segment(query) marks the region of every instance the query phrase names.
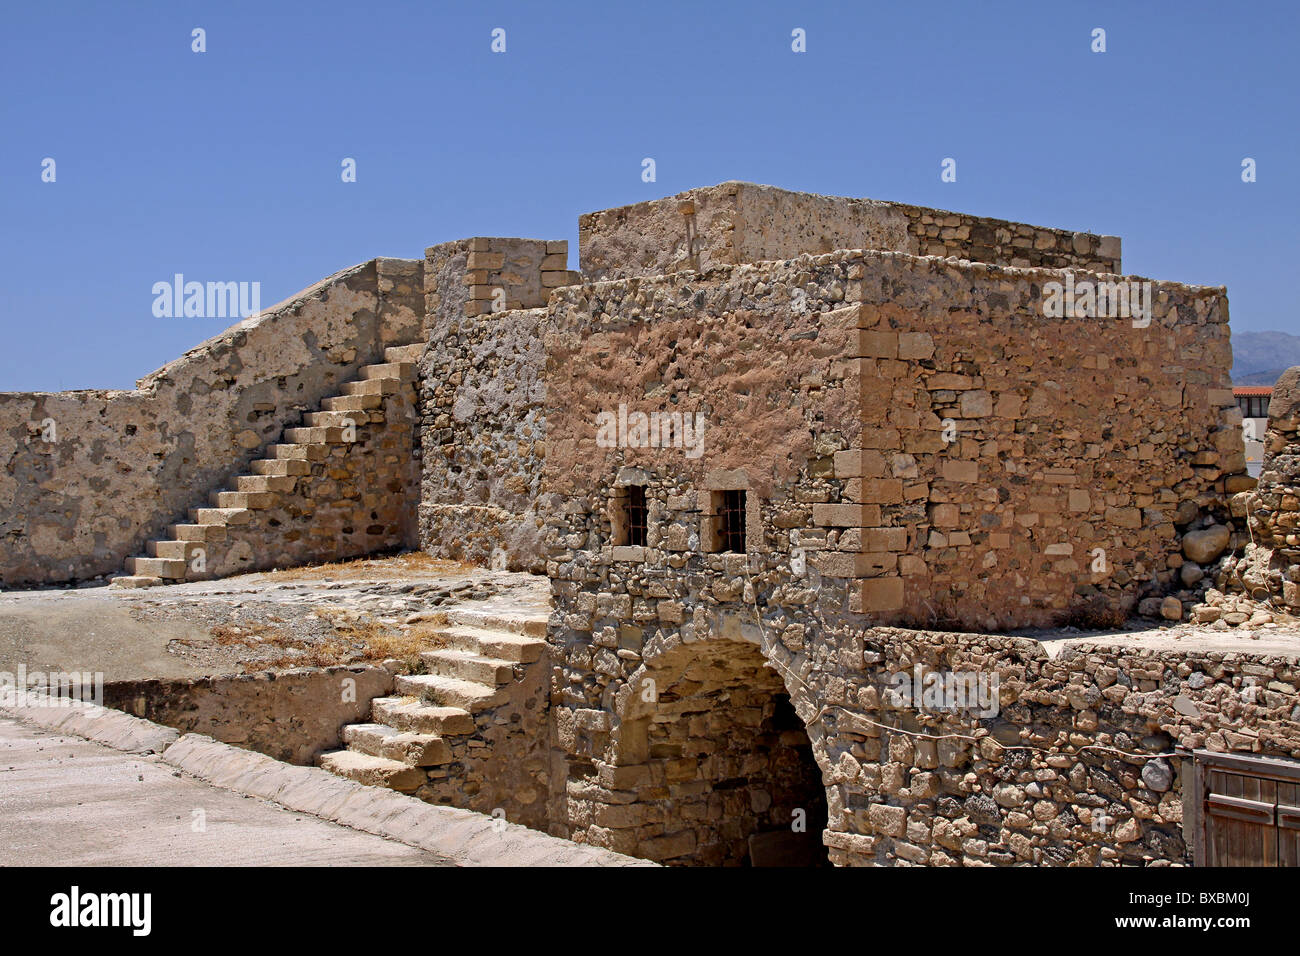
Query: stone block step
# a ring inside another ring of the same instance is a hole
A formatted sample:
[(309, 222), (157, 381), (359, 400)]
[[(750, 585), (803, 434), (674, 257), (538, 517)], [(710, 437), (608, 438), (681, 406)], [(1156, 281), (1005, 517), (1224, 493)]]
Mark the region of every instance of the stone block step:
[(284, 436), (291, 443), (319, 443), (338, 444), (346, 441), (346, 429), (342, 427), (297, 427), (285, 429)]
[(415, 364), (410, 362), (391, 362), (364, 366), (360, 370), (359, 378), (366, 381), (385, 378), (406, 381), (411, 381), (415, 379), (417, 372)]
[(111, 578), (109, 586), (120, 588), (144, 588), (162, 585), (166, 583), (163, 578), (145, 575), (122, 575)]
[(382, 408), (384, 400), (382, 394), (345, 394), (326, 398), (322, 402), (322, 408), (327, 411), (337, 412), (364, 411)]
[(201, 549), (206, 551), (208, 542), (188, 540), (155, 540), (147, 543), (146, 548), (148, 555), (152, 557), (183, 561), (189, 563), (195, 551)]
[(226, 526), (234, 526), (248, 524), (251, 520), (251, 514), (247, 509), (237, 508), (210, 508), (189, 509), (189, 516), (192, 522), (199, 524), (214, 524)]
[(311, 474), (311, 465), (307, 460), (295, 459), (261, 459), (253, 460), (250, 464), (251, 471), (256, 475), (285, 476), (303, 476)]
[(480, 655), (470, 650), (458, 649), (439, 649), (421, 653), (421, 658), (428, 664), (432, 674), (492, 687), (497, 687), (509, 683), (515, 676), (512, 662)]
[(416, 699), (400, 697), (374, 698), (371, 703), (372, 721), (410, 733), (435, 735), (444, 737), (474, 733), (475, 725), (471, 714), (463, 708), (430, 705)]
[(320, 411), (306, 413), (303, 417), (304, 425), (313, 428), (323, 428), (327, 429), (338, 428), (346, 429), (350, 428), (354, 431), (368, 424), (383, 421), (383, 414), (379, 411)]
[(386, 347), (383, 355), (388, 363), (417, 363), (422, 356), (426, 347), (425, 343), (416, 343), (407, 345)]
[(344, 383), (341, 387), (342, 394), (350, 396), (359, 395), (376, 395), (397, 394), (404, 385), (399, 379), (380, 378), (379, 379), (358, 381)]
[(414, 793), (427, 779), (427, 774), (420, 769), (395, 761), (358, 752), (345, 750), (321, 754), (319, 758), (319, 766), (336, 774), (364, 784), (385, 787), (404, 793)]
[(235, 491), (249, 493), (270, 492), (280, 494), (286, 494), (294, 492), (298, 480), (296, 476), (248, 475), (240, 475), (235, 480)]
[(133, 557), (127, 559), (127, 569), (132, 575), (141, 576), (149, 576), (167, 579), (184, 579), (187, 568), (187, 561), (174, 559), (146, 557)]
[(453, 647), (509, 662), (532, 663), (540, 659), (546, 648), (546, 641), (541, 638), (497, 630), (461, 625), (453, 625), (434, 629), (433, 635), (444, 640)]
[(417, 767), (435, 766), (451, 762), (451, 747), (444, 738), (436, 735), (410, 733), (377, 723), (347, 725), (342, 732), (342, 740), (351, 750)]
[(545, 638), (547, 631), (548, 612), (540, 611), (533, 613), (517, 614), (472, 608), (448, 608), (446, 617), (452, 623), (488, 630), (495, 630), (541, 638)]
[(329, 448), (323, 444), (303, 443), (299, 444), (273, 444), (268, 447), (268, 455), (275, 459), (321, 460), (327, 457), (329, 453)]
[(481, 683), (434, 674), (399, 676), (395, 678), (394, 686), (397, 693), (415, 697), (434, 705), (460, 708), (473, 713), (495, 705), (504, 701), (504, 696), (496, 686), (488, 686)]
[(168, 527), (168, 532), (172, 538), (180, 541), (213, 542), (226, 540), (227, 534), (225, 526), (220, 524), (175, 524)]
[(211, 505), (223, 509), (239, 509), (262, 510), (273, 507), (277, 501), (277, 496), (269, 492), (219, 491), (210, 494), (209, 499)]

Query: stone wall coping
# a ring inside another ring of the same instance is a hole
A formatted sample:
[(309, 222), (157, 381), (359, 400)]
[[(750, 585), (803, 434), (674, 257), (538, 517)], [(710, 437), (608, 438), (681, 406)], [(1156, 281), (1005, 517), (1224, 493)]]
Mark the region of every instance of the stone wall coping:
[(734, 195), (744, 188), (841, 203), (850, 206), (868, 206), (904, 209), (935, 216), (955, 216), (975, 220), (995, 226), (1023, 227), (1065, 235), (1079, 234), (1093, 236), (1099, 239), (1120, 237), (1107, 234), (1023, 222), (896, 201), (816, 193), (803, 190), (792, 190), (769, 184), (762, 184), (749, 181), (730, 180), (707, 186), (697, 187), (671, 195), (583, 213), (579, 217), (580, 224), (605, 214), (648, 207), (656, 203), (689, 198), (704, 192), (720, 191)]

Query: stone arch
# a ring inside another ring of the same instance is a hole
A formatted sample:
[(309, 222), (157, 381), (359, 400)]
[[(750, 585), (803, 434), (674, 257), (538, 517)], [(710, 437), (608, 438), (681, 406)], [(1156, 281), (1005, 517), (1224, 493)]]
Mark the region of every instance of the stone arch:
[[(647, 643), (641, 664), (605, 701), (611, 725), (604, 763), (606, 775), (624, 787), (624, 809), (616, 814), (634, 833), (624, 835), (623, 851), (674, 864), (733, 865), (827, 861), (823, 837), (833, 796), (826, 786), (831, 779), (816, 703), (797, 671), (807, 662), (793, 658), (781, 644), (766, 640), (756, 626), (729, 616), (692, 642), (675, 633)], [(797, 809), (802, 830), (792, 829)]]

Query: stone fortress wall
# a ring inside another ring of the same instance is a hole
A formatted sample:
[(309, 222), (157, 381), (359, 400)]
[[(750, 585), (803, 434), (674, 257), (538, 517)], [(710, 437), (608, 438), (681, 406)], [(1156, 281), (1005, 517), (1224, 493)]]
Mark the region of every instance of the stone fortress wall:
[[(418, 545), (433, 554), (546, 572), (552, 585), (544, 700), (527, 717), (553, 741), (549, 770), (529, 770), (551, 789), (545, 808), (530, 803), (528, 822), (576, 839), (672, 863), (737, 863), (780, 852), (796, 810), (838, 864), (1187, 863), (1199, 837), (1184, 828), (1191, 750), (1300, 758), (1297, 655), (1283, 644), (1188, 649), (1101, 633), (1059, 642), (996, 633), (1025, 626), (1112, 624), (1144, 602), (1187, 611), (1188, 562), (1210, 565), (1253, 535), (1290, 561), (1292, 421), (1280, 410), (1261, 487), (1248, 478), (1228, 374), (1231, 363), (1225, 290), (1153, 281), (1150, 322), (1045, 315), (1048, 282), (1092, 281), (1121, 271), (1119, 239), (903, 206), (727, 183), (580, 219), (582, 275), (567, 272), (564, 242), (480, 237), (430, 247), (422, 264), (379, 259), (303, 294), (300, 306), (200, 347), (207, 362), (255, 337), (263, 356), (228, 368), (230, 403), (302, 394), (293, 410), (237, 406), (209, 423), (225, 445), (163, 450), (149, 491), (181, 474), (185, 488), (167, 487), (168, 518), (254, 457), (266, 441), (387, 346), (420, 341), (410, 506), (418, 502)], [(16, 581), (64, 580), (107, 569), (149, 532), (123, 526), (88, 561), (49, 476), (34, 480), (33, 398), (14, 405), (8, 475), (11, 527), (38, 529), (3, 552)], [(888, 692), (896, 675), (917, 669), (999, 677), (990, 713), (895, 706)], [(703, 416), (702, 448), (597, 442), (597, 415), (636, 412)], [(745, 491), (744, 552), (722, 551), (717, 526), (724, 491)], [(95, 450), (64, 464), (84, 487), (133, 487)], [(312, 380), (264, 322), (297, 322), (292, 337), (324, 357)], [(628, 488), (646, 491), (646, 543), (625, 541)], [(1259, 580), (1287, 601), (1290, 565), (1264, 568)], [(248, 413), (271, 416), (239, 442)]]
[[(420, 340), (423, 330), (422, 263), (413, 260), (375, 259), (343, 271), (207, 341), (141, 380), (135, 390), (91, 390), (54, 393), (0, 393), (0, 579), (6, 587), (81, 580), (122, 572), (128, 556), (142, 553), (146, 542), (163, 536), (168, 525), (185, 520), (188, 509), (207, 504), (208, 495), (242, 472), (305, 413), (313, 411), (364, 365), (382, 360), (384, 348)], [(46, 441), (42, 422), (53, 422), (55, 441)]]

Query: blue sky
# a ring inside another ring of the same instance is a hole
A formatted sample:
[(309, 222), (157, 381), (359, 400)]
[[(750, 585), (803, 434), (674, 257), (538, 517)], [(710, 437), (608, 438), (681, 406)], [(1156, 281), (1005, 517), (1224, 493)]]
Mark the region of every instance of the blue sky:
[[(199, 281), (260, 281), (266, 306), (341, 268), (378, 255), (417, 257), (434, 242), (475, 235), (568, 238), (576, 268), (578, 214), (736, 178), (821, 193), (894, 200), (1123, 237), (1125, 267), (1131, 274), (1228, 287), (1234, 330), (1300, 330), (1293, 294), (1299, 202), (1296, 57), (1300, 44), (1300, 6), (1287, 2), (998, 3), (600, 3), (302, 2), (51, 2), (9, 6), (0, 40), (0, 282), (0, 390), (123, 387), (225, 327), (223, 319), (154, 318), (152, 285), (179, 272)], [(957, 158), (958, 182), (940, 182), (940, 160)], [(340, 181), (342, 158), (357, 159), (357, 183)], [(1091, 30), (1106, 29), (1107, 53), (1090, 52)], [(1257, 160), (1258, 182), (1241, 182), (1242, 158)], [(491, 30), (506, 29), (506, 53), (491, 53)], [(206, 29), (207, 53), (190, 51), (194, 27)], [(806, 30), (807, 53), (791, 52), (792, 29)], [(657, 182), (641, 182), (642, 158), (656, 160)], [(40, 181), (45, 157), (56, 160), (57, 182)]]

